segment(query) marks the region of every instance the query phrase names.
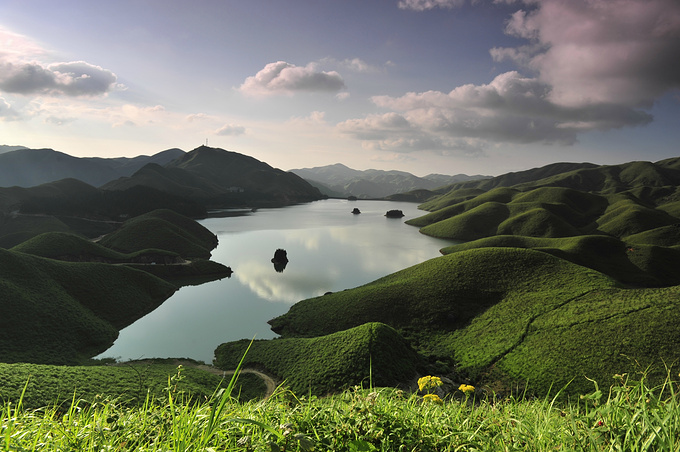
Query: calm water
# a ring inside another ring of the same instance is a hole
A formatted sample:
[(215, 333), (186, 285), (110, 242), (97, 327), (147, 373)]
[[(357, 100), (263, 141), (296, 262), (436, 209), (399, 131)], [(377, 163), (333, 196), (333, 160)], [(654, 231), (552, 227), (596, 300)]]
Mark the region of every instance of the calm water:
[[(386, 275), (440, 255), (438, 250), (454, 242), (424, 236), (414, 227), (406, 225), (403, 221), (425, 214), (417, 209), (417, 204), (376, 201), (323, 200), (308, 204), (278, 209), (263, 209), (241, 217), (211, 218), (199, 222), (219, 236), (219, 245), (212, 253), (212, 259), (231, 267), (234, 272), (232, 277), (196, 286), (184, 287), (154, 311), (123, 330), (113, 346), (99, 357), (114, 357), (123, 360), (146, 358), (186, 357), (212, 363), (214, 349), (221, 343), (246, 338), (268, 339), (276, 336), (269, 328), (267, 321), (286, 312), (293, 303), (331, 291), (339, 291), (365, 284)], [(271, 260), (277, 247), (287, 251), (289, 261), (283, 272), (277, 272)], [(399, 208), (406, 215), (401, 220), (384, 217), (385, 211)], [(357, 216), (350, 213), (355, 206), (363, 212)]]

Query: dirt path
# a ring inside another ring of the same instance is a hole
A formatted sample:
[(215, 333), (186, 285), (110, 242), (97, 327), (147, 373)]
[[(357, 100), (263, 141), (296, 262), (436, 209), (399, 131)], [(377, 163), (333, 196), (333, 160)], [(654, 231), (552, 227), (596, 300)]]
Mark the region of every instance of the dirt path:
[[(196, 362), (177, 359), (171, 362), (175, 366), (180, 365), (187, 367), (192, 367), (224, 377), (230, 376), (234, 374), (235, 370), (226, 371), (204, 364), (197, 364)], [(244, 368), (239, 372), (254, 374), (264, 381), (266, 388), (264, 399), (268, 399), (274, 392), (278, 385), (276, 381), (270, 376), (262, 372), (255, 369)], [(142, 360), (137, 360), (113, 364), (117, 366), (122, 366), (134, 364), (154, 364), (154, 359), (140, 359)]]
[[(244, 368), (239, 372), (254, 374), (263, 380), (266, 386), (266, 392), (264, 398), (266, 400), (273, 394), (277, 386), (276, 381), (268, 375), (255, 369)], [(187, 366), (195, 367), (208, 372), (224, 377), (233, 375), (235, 372), (234, 370), (226, 371), (207, 365), (198, 365), (190, 363), (186, 363)]]

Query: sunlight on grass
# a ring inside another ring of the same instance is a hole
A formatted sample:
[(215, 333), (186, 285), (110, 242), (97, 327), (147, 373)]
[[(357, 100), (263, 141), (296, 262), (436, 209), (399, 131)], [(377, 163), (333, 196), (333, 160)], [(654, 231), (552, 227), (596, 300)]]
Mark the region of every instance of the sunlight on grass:
[[(21, 398), (14, 402), (5, 402), (1, 415), (0, 442), (3, 451), (77, 450), (81, 451), (126, 450), (216, 451), (221, 450), (309, 451), (314, 450), (352, 451), (453, 450), (583, 450), (588, 451), (627, 450), (636, 451), (677, 450), (680, 445), (680, 407), (678, 403), (678, 383), (669, 369), (666, 381), (661, 386), (647, 387), (645, 372), (638, 376), (616, 375), (612, 386), (606, 392), (593, 380), (593, 391), (570, 401), (561, 402), (554, 397), (528, 399), (521, 396), (500, 399), (466, 385), (433, 403), (425, 396), (389, 388), (354, 388), (330, 397), (300, 397), (281, 387), (268, 400), (239, 403), (231, 395), (237, 376), (233, 377), (228, 387), (201, 403), (187, 402), (176, 388), (183, 377), (180, 369), (169, 379), (165, 398), (148, 397), (136, 407), (120, 406), (115, 399), (73, 400), (70, 408), (63, 410), (59, 405), (33, 410), (24, 409)], [(438, 388), (436, 376), (420, 382), (426, 391)]]

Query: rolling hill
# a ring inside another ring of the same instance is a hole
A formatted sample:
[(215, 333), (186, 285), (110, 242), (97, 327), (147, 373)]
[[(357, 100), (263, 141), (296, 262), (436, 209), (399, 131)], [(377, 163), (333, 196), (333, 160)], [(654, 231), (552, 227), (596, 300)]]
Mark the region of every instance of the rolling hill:
[(8, 250), (0, 249), (0, 308), (3, 313), (0, 323), (0, 362), (26, 362), (46, 364), (77, 364), (110, 348), (121, 329), (155, 309), (186, 282), (211, 280), (231, 275), (231, 270), (223, 265), (206, 260), (217, 243), (217, 237), (195, 221), (169, 210), (157, 210), (127, 221), (117, 230), (103, 237), (96, 243), (74, 234), (59, 232), (43, 233)]
[[(564, 395), (583, 393), (593, 384), (587, 379), (594, 379), (606, 387), (613, 375), (647, 371), (651, 382), (661, 383), (667, 375), (666, 366), (678, 365), (680, 345), (677, 327), (680, 317), (680, 158), (655, 162), (636, 162), (606, 166), (561, 163), (485, 180), (466, 182), (447, 187), (419, 207), (430, 212), (407, 222), (429, 235), (464, 241), (443, 249), (442, 256), (355, 288), (301, 301), (291, 307), (287, 313), (270, 321), (272, 329), (285, 340), (327, 338), (375, 321), (393, 328), (419, 355), (407, 364), (415, 367), (420, 375), (435, 374), (502, 392), (525, 387), (529, 394), (543, 394), (565, 388)], [(287, 365), (272, 352), (275, 341), (260, 341), (258, 355), (269, 356), (262, 366), (284, 373)], [(220, 345), (215, 353), (228, 348)]]

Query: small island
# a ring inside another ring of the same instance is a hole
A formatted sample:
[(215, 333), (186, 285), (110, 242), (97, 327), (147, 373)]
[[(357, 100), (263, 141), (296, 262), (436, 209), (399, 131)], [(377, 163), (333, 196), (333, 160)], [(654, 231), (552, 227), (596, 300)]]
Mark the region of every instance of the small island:
[(404, 216), (403, 212), (400, 210), (390, 210), (386, 212), (385, 216), (389, 218), (400, 218)]

